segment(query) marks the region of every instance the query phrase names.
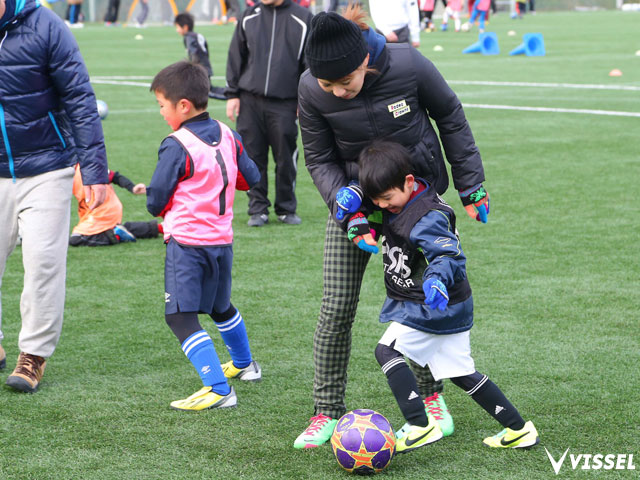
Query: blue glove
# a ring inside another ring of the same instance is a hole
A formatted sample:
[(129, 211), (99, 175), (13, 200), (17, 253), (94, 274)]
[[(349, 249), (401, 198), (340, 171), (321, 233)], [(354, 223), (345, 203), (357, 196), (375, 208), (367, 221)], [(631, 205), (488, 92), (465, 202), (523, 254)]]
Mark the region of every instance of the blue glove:
[(360, 211), (350, 218), (348, 223), (347, 236), (352, 241), (362, 250), (371, 253), (376, 254), (379, 252), (377, 245), (368, 243), (364, 238), (368, 235), (371, 241), (374, 241), (372, 231), (366, 218)]
[(469, 216), (483, 223), (487, 223), (490, 205), (489, 200), (489, 194), (484, 188), (482, 184), (478, 184), (463, 191), (458, 192), (464, 207)]
[(425, 294), (425, 304), (429, 306), (432, 309), (438, 309), (442, 311), (446, 309), (449, 299), (447, 288), (441, 281), (434, 277), (431, 277), (426, 279), (423, 285), (423, 290)]
[(357, 183), (351, 182), (349, 186), (340, 188), (336, 195), (336, 201), (338, 208), (336, 214), (336, 218), (341, 221), (347, 213), (356, 213), (360, 208), (362, 203), (363, 193), (361, 189)]

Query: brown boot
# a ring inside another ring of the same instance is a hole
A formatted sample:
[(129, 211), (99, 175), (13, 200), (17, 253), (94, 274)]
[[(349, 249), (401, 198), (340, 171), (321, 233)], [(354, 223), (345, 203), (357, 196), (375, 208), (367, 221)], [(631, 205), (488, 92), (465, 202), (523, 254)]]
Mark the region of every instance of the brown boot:
[(12, 373), (7, 379), (6, 384), (17, 390), (29, 393), (35, 393), (42, 378), (46, 364), (46, 360), (42, 357), (21, 352), (18, 358), (16, 367)]
[(4, 369), (6, 366), (6, 354), (2, 346), (0, 344), (0, 370)]

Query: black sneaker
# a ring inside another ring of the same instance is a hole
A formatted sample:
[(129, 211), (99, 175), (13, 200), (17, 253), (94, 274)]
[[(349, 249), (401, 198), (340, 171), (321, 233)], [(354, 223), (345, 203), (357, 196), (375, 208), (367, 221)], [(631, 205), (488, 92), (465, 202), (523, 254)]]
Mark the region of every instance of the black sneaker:
[(227, 98), (224, 93), (224, 87), (218, 87), (212, 86), (208, 94), (208, 97), (214, 99), (223, 100), (227, 100)]
[(299, 216), (294, 213), (290, 214), (278, 215), (278, 220), (283, 223), (291, 225), (297, 225), (301, 224), (301, 220)]
[(266, 214), (252, 214), (248, 222), (248, 226), (255, 227), (260, 227), (266, 225), (268, 222), (268, 215)]

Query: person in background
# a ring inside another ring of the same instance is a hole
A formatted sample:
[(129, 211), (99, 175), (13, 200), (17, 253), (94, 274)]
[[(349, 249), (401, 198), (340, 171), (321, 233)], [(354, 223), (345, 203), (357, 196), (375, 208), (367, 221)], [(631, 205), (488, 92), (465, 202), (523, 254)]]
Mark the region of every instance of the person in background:
[(420, 44), (420, 15), (418, 6), (415, 0), (369, 0), (369, 5), (371, 17), (378, 31), (384, 35), (388, 43), (409, 43), (417, 48)]
[(136, 19), (136, 28), (142, 28), (146, 27), (145, 23), (149, 13), (149, 0), (140, 0), (140, 4), (141, 10)]
[(68, 243), (72, 246), (106, 246), (126, 242), (135, 242), (137, 238), (156, 238), (163, 228), (154, 220), (147, 222), (127, 222), (122, 226), (123, 207), (111, 183), (115, 184), (137, 195), (146, 194), (146, 186), (141, 183), (134, 185), (132, 181), (118, 172), (109, 171), (109, 182), (105, 202), (94, 210), (90, 210), (84, 198), (84, 188), (79, 168), (77, 165), (74, 177), (73, 194), (78, 202), (78, 212), (79, 222), (73, 229)]
[(275, 194), (274, 209), (279, 221), (290, 226), (300, 224), (301, 220), (297, 213), (297, 201), (295, 193), (297, 170), (297, 138), (298, 132), (297, 113), (298, 80), (305, 68), (304, 48), (312, 16), (311, 12), (290, 0), (263, 0), (250, 8), (246, 9), (236, 27), (230, 44), (226, 71), (227, 85), (225, 92), (228, 98), (226, 113), (231, 122), (237, 121), (237, 130), (243, 138), (248, 154), (258, 166), (261, 176), (260, 182), (249, 191), (248, 226), (259, 227), (266, 225), (269, 219), (268, 176), (269, 147), (275, 163)]
[(454, 26), (455, 32), (459, 32), (461, 29), (461, 22), (462, 0), (448, 0), (443, 14), (441, 28), (442, 31), (448, 31), (448, 23), (450, 18), (454, 18)]
[[(194, 31), (195, 20), (192, 14), (184, 12), (177, 15), (174, 20), (176, 32), (183, 37), (184, 44), (190, 61), (203, 67), (207, 72), (209, 77), (213, 76), (213, 72), (209, 56), (209, 51), (207, 42), (203, 35), (195, 32)], [(226, 100), (223, 87), (219, 87), (210, 85), (209, 98), (221, 100)]]
[(120, 4), (120, 0), (108, 0), (108, 5), (107, 10), (105, 14), (104, 21), (105, 26), (114, 26), (118, 24), (118, 16)]
[(82, 12), (81, 12), (83, 0), (67, 0), (67, 7), (65, 19), (65, 23), (71, 28), (83, 28), (84, 24), (82, 20)]

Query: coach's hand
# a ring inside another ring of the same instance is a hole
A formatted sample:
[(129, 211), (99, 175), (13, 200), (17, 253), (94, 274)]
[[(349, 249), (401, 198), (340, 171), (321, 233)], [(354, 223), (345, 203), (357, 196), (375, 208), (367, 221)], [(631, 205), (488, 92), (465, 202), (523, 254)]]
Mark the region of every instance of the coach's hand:
[(231, 98), (227, 100), (226, 109), (226, 113), (228, 118), (233, 122), (235, 122), (239, 114), (240, 110), (240, 98)]
[(84, 188), (85, 201), (89, 207), (90, 211), (94, 209), (101, 205), (105, 201), (107, 193), (107, 184), (95, 184), (93, 185), (85, 185)]
[(336, 214), (336, 218), (341, 221), (347, 213), (354, 213), (358, 211), (362, 204), (363, 192), (357, 183), (353, 182), (349, 184), (349, 186), (340, 188), (336, 195), (336, 201), (338, 208)]
[(432, 309), (437, 309), (444, 311), (448, 303), (449, 298), (446, 286), (441, 281), (434, 277), (428, 277), (423, 284), (423, 290), (425, 294), (425, 304)]
[(347, 233), (349, 240), (353, 241), (361, 250), (371, 253), (376, 254), (379, 252), (377, 244), (373, 237), (369, 224), (365, 216), (360, 211), (351, 217), (348, 223)]
[(489, 211), (490, 203), (489, 195), (481, 183), (465, 190), (458, 192), (464, 207), (470, 217), (475, 219), (483, 223), (487, 223)]

